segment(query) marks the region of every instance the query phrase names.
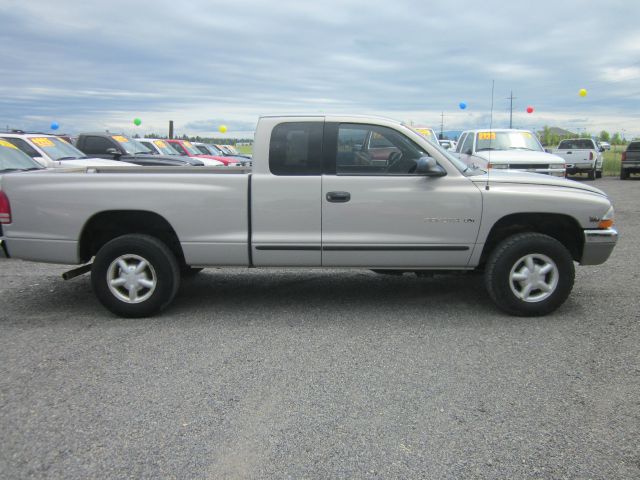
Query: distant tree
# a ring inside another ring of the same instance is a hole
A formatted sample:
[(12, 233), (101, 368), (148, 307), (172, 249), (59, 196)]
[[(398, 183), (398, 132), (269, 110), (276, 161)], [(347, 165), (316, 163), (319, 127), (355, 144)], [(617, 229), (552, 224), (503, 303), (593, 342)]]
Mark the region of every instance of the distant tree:
[(599, 137), (600, 141), (609, 142), (610, 142), (611, 138), (609, 133), (607, 131), (603, 130), (602, 130)]
[(545, 146), (553, 145), (554, 144), (552, 138), (552, 136), (550, 128), (546, 125), (545, 125), (542, 130), (540, 139), (541, 143)]
[(614, 145), (622, 145), (623, 143), (623, 141), (619, 132), (615, 132), (611, 138), (611, 144)]

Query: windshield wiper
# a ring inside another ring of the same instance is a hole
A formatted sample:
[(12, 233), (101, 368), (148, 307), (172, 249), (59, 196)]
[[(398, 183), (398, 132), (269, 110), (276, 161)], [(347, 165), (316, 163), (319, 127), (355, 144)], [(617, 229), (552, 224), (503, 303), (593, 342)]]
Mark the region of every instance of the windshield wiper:
[(538, 151), (538, 150), (525, 147), (507, 147), (510, 149), (524, 150), (531, 151)]
[(81, 158), (88, 158), (86, 157), (82, 157), (68, 156), (66, 157), (61, 157), (57, 159), (56, 160), (56, 161), (71, 160), (75, 160)]
[(490, 150), (495, 151), (499, 150), (498, 148), (490, 147), (485, 147), (487, 148), (482, 148), (475, 150), (478, 151), (486, 151)]

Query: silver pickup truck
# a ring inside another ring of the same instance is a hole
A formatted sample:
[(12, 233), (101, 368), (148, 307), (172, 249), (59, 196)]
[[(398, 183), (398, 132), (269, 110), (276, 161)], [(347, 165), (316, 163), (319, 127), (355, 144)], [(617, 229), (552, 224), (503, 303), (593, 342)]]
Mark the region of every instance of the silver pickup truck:
[(152, 315), (168, 305), (177, 293), (182, 274), (193, 273), (203, 267), (356, 267), (380, 271), (480, 270), (484, 275), (487, 292), (499, 308), (511, 314), (525, 316), (544, 315), (558, 308), (570, 294), (574, 281), (574, 262), (590, 266), (606, 262), (618, 238), (613, 226), (614, 209), (606, 195), (596, 188), (560, 178), (524, 172), (487, 172), (473, 169), (405, 125), (388, 119), (353, 116), (261, 117), (255, 134), (253, 170), (179, 167), (109, 167), (8, 174), (0, 179), (0, 223), (9, 256), (26, 260), (81, 265), (65, 275), (71, 277), (90, 270), (93, 290), (106, 308), (126, 318)]

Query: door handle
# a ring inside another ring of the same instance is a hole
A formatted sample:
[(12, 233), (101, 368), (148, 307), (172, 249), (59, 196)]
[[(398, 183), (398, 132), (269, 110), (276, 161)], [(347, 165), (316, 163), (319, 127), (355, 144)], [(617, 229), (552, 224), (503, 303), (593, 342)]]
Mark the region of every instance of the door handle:
[(349, 201), (351, 197), (350, 193), (348, 192), (343, 192), (337, 191), (335, 192), (327, 192), (326, 197), (327, 201), (334, 203), (345, 203)]

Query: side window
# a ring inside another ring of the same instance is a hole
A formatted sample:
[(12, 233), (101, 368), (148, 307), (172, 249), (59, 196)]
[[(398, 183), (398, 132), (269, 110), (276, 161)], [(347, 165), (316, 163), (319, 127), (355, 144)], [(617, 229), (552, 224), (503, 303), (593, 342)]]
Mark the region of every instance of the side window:
[(84, 143), (84, 147), (82, 151), (87, 154), (108, 154), (107, 149), (111, 148), (115, 148), (115, 145), (109, 140), (103, 137), (91, 136), (87, 136)]
[(9, 137), (0, 137), (4, 140), (9, 142), (28, 155), (33, 158), (38, 157), (44, 156), (41, 154), (33, 147), (27, 142), (21, 138)]
[(473, 146), (473, 142), (475, 135), (473, 132), (468, 133), (464, 141), (464, 142), (460, 151), (463, 154), (467, 154), (471, 155), (472, 153)]
[(341, 124), (338, 129), (336, 161), (336, 175), (406, 175), (414, 173), (417, 166), (417, 161), (420, 157), (429, 156), (427, 152), (401, 133), (390, 128), (372, 125), (352, 124)]
[(269, 159), (269, 169), (275, 175), (321, 175), (323, 126), (323, 122), (293, 122), (279, 124), (273, 129), (270, 140)]
[(181, 155), (186, 156), (184, 155), (188, 156), (188, 154), (182, 145), (178, 143), (170, 143), (171, 147), (175, 150)]
[(152, 145), (152, 142), (148, 141), (140, 141), (141, 144), (150, 150), (151, 153), (156, 154), (157, 152), (156, 148)]

